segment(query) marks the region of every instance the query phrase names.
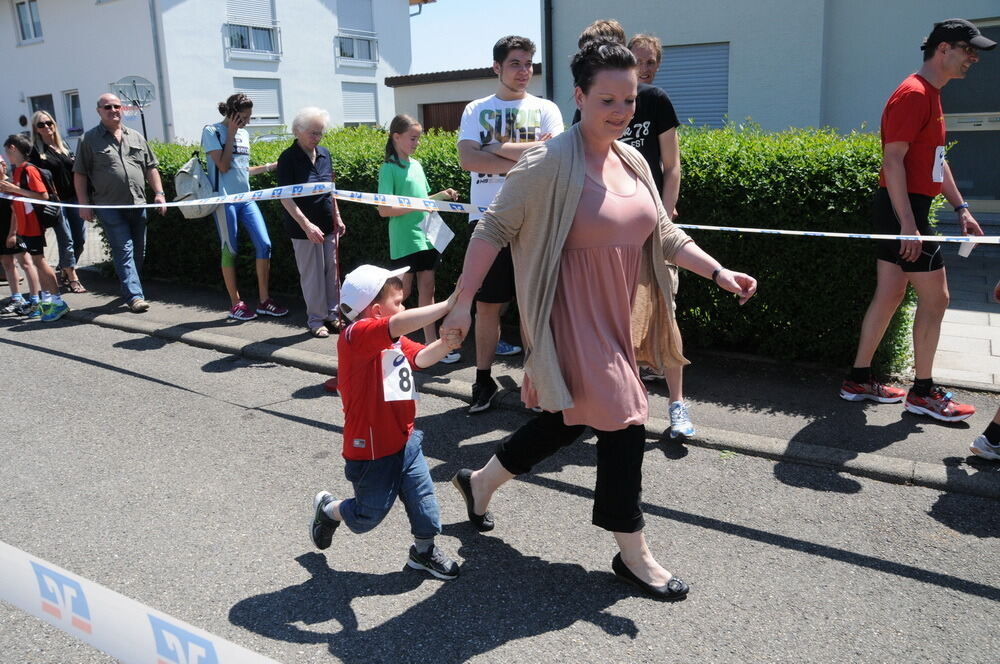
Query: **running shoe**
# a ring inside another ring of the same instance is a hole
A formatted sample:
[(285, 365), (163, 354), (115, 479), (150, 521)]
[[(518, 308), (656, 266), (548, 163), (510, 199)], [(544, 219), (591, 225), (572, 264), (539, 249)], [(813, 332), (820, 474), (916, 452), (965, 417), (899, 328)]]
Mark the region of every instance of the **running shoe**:
[(22, 316), (28, 316), (31, 311), (38, 310), (38, 302), (36, 301), (22, 300), (14, 311), (15, 315)]
[(858, 383), (845, 378), (840, 391), (840, 398), (850, 401), (870, 400), (880, 403), (899, 403), (907, 396), (905, 390), (880, 383), (873, 379), (866, 383)]
[(312, 541), (317, 548), (322, 550), (329, 548), (332, 542), (332, 537), (338, 527), (340, 522), (327, 516), (324, 509), (334, 498), (329, 492), (321, 491), (314, 497), (314, 518), (310, 527), (310, 533)]
[(0, 315), (8, 315), (17, 313), (18, 308), (26, 302), (21, 298), (9, 298), (6, 302), (0, 309)]
[(30, 320), (36, 320), (41, 318), (42, 312), (39, 303), (35, 302), (27, 302), (19, 308), (18, 315), (24, 316)]
[(664, 380), (664, 375), (650, 367), (644, 366), (639, 366), (639, 376), (642, 381), (647, 382), (654, 382), (660, 380)]
[(457, 362), (461, 360), (461, 354), (456, 351), (451, 351), (439, 361), (442, 363), (447, 364), (452, 364)]
[(904, 409), (912, 413), (928, 415), (941, 421), (955, 422), (967, 419), (975, 413), (975, 407), (971, 405), (965, 405), (954, 401), (951, 393), (945, 391), (939, 387), (933, 387), (928, 397), (920, 397), (911, 390), (907, 394)]
[(150, 306), (146, 300), (140, 297), (137, 297), (132, 300), (127, 305), (131, 312), (136, 313), (143, 313), (149, 310)]
[(411, 568), (426, 571), (438, 578), (446, 580), (457, 578), (459, 574), (459, 565), (442, 552), (440, 548), (434, 545), (425, 553), (418, 552), (415, 545), (411, 545), (407, 565)]
[(60, 301), (51, 303), (47, 310), (42, 313), (41, 317), (41, 321), (46, 322), (52, 322), (57, 320), (67, 313), (71, 309), (64, 301), (60, 300)]
[(472, 389), (472, 402), (468, 412), (470, 415), (488, 410), (492, 406), (492, 402), (498, 391), (497, 383), (491, 378), (489, 383), (486, 384), (474, 383)]
[(228, 317), (231, 318), (242, 321), (248, 321), (256, 318), (257, 314), (250, 310), (248, 306), (241, 300), (234, 305), (229, 312)]
[(512, 356), (520, 354), (523, 350), (521, 346), (510, 344), (502, 340), (498, 341), (495, 351), (495, 355), (500, 356)]
[(689, 437), (695, 435), (695, 429), (691, 420), (686, 404), (680, 401), (676, 401), (671, 403), (669, 407), (670, 427), (670, 438), (674, 439), (678, 437)]
[(268, 315), (276, 317), (283, 317), (289, 313), (288, 309), (274, 302), (273, 299), (268, 299), (259, 303), (256, 310), (256, 314)]
[(1000, 445), (995, 445), (991, 444), (985, 434), (980, 434), (973, 442), (969, 448), (972, 453), (983, 458), (996, 461), (1000, 461)]

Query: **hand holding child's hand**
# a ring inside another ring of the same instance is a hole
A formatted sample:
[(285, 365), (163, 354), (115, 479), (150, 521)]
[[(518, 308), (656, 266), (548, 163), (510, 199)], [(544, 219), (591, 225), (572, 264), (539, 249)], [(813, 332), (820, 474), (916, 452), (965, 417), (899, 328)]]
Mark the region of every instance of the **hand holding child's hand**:
[(443, 338), (445, 344), (449, 351), (459, 350), (461, 348), (463, 341), (460, 331), (456, 329), (448, 330)]

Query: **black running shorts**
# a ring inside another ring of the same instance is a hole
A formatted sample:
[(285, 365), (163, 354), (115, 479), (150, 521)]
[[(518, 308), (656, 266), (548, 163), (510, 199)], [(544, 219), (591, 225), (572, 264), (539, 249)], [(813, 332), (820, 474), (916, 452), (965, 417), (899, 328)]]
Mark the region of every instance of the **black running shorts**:
[[(876, 255), (878, 259), (898, 265), (904, 272), (931, 272), (945, 267), (939, 243), (926, 240), (922, 242), (921, 256), (915, 261), (904, 261), (900, 255), (900, 240), (877, 240)], [(893, 208), (886, 188), (880, 187), (876, 193), (873, 205), (873, 226), (875, 234), (901, 235), (901, 227)], [(930, 236), (934, 234), (930, 227), (928, 219), (932, 198), (921, 194), (909, 193), (908, 195), (918, 231), (923, 236)]]

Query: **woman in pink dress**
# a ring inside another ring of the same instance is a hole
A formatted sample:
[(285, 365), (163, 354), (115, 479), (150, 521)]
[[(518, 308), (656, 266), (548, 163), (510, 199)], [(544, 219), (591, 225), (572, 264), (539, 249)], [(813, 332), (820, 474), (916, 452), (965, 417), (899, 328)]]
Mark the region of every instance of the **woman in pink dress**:
[(527, 405), (544, 411), (498, 445), (496, 453), (481, 470), (461, 469), (452, 481), (465, 500), (470, 521), (481, 532), (495, 526), (487, 507), (494, 492), (505, 482), (578, 439), (589, 425), (597, 434), (597, 475), (592, 523), (612, 532), (620, 550), (611, 562), (615, 575), (654, 597), (671, 600), (684, 598), (689, 587), (657, 563), (645, 542), (640, 500), (647, 406), (646, 392), (638, 376), (637, 360), (658, 368), (686, 364), (673, 331), (673, 263), (709, 279), (746, 302), (757, 290), (754, 278), (725, 269), (668, 220), (645, 160), (635, 149), (618, 141), (634, 113), (637, 84), (636, 60), (621, 44), (597, 40), (585, 45), (572, 61), (576, 102), (581, 112), (581, 123), (522, 156), (472, 236), (465, 259), (460, 300), (441, 328), (468, 333), (471, 300), (499, 248), (510, 242), (517, 278), (516, 287), (527, 354), (522, 397)]

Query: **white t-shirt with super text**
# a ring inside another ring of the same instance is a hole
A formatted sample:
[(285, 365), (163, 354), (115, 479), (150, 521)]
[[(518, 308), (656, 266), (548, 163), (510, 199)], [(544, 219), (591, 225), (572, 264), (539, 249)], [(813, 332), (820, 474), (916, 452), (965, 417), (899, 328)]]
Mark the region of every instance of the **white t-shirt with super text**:
[[(499, 142), (531, 142), (548, 133), (554, 136), (563, 131), (563, 120), (557, 105), (551, 101), (528, 94), (523, 98), (509, 101), (502, 100), (493, 95), (470, 102), (466, 107), (461, 120), (458, 141), (473, 140), (483, 146)], [(503, 175), (471, 172), (471, 205), (478, 207), (488, 207), (501, 188), (505, 179)], [(478, 220), (483, 214), (477, 210), (470, 215), (470, 221)]]

